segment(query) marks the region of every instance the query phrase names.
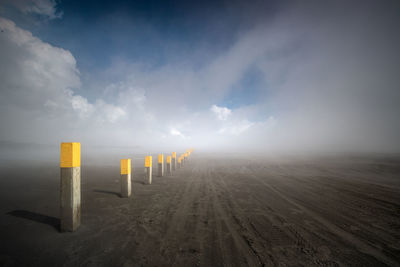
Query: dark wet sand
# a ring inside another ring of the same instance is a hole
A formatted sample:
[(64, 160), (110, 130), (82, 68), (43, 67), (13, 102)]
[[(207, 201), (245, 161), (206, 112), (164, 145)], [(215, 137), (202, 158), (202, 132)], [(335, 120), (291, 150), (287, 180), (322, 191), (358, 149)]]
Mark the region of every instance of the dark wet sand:
[[(153, 185), (145, 185), (143, 162), (136, 160), (133, 167), (133, 196), (129, 199), (119, 198), (119, 167), (118, 162), (113, 166), (82, 166), (82, 225), (75, 233), (59, 233), (59, 166), (38, 164), (27, 166), (23, 164), (2, 167), (0, 173), (0, 266), (79, 266), (300, 266), (400, 266), (400, 157), (336, 157), (302, 158), (298, 157), (274, 158), (219, 157), (195, 153), (184, 168), (175, 172), (173, 177), (153, 177)], [(157, 174), (155, 165), (152, 173)]]

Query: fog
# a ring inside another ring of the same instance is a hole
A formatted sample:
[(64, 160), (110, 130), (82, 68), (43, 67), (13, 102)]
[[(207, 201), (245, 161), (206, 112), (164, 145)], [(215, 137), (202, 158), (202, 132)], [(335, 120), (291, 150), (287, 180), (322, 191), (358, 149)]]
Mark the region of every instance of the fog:
[[(400, 149), (400, 92), (399, 88), (400, 6), (397, 1), (333, 1), (282, 2), (272, 5), (262, 1), (249, 4), (227, 2), (212, 13), (214, 21), (217, 13), (222, 21), (233, 16), (239, 25), (232, 38), (223, 48), (213, 47), (212, 38), (197, 44), (189, 51), (182, 49), (184, 40), (166, 41), (165, 62), (157, 64), (116, 56), (107, 67), (81, 72), (78, 66), (81, 59), (65, 48), (47, 42), (16, 23), (10, 14), (18, 14), (19, 7), (27, 17), (30, 9), (40, 14), (39, 9), (27, 8), (35, 2), (19, 1), (16, 7), (6, 1), (0, 13), (0, 123), (1, 158), (35, 157), (30, 151), (40, 151), (39, 155), (50, 159), (58, 157), (60, 142), (78, 142), (93, 155), (115, 151), (115, 155), (153, 153), (184, 150), (191, 147), (198, 151), (239, 153), (252, 151), (260, 153), (301, 152), (361, 152), (398, 153)], [(67, 18), (55, 9), (55, 2), (49, 1), (50, 6), (41, 16), (47, 17), (47, 23)], [(224, 29), (207, 23), (212, 36), (224, 34)], [(112, 14), (98, 23), (106, 23), (115, 32), (120, 31), (110, 18)], [(256, 75), (257, 84), (256, 89), (248, 77)], [(142, 27), (156, 36), (157, 30)], [(129, 18), (121, 16), (124, 23), (129, 23)], [(199, 12), (188, 7), (189, 14)], [(208, 14), (202, 14), (202, 18), (208, 19)]]

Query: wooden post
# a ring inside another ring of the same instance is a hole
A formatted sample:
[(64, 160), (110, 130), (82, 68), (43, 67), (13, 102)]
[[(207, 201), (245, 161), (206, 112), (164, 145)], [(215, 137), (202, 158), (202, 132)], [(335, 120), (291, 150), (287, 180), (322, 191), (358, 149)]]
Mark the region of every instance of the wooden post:
[(121, 197), (129, 197), (131, 194), (131, 159), (121, 159), (121, 177), (120, 181), (121, 185)]
[(152, 182), (152, 156), (146, 156), (145, 159), (145, 165), (146, 179), (148, 180), (148, 184), (151, 184)]
[(61, 156), (60, 163), (61, 171), (60, 206), (60, 231), (75, 231), (80, 226), (81, 220), (81, 144), (76, 142), (74, 143), (61, 143)]

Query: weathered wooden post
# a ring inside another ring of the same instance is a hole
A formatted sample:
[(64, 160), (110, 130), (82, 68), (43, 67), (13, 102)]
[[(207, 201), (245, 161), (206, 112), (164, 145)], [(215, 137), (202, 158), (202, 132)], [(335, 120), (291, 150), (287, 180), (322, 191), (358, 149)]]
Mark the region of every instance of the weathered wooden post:
[(152, 156), (146, 156), (145, 159), (145, 174), (146, 172), (145, 176), (148, 181), (148, 184), (151, 184), (152, 182)]
[(121, 185), (121, 197), (129, 197), (131, 194), (131, 159), (121, 159), (121, 177), (120, 181)]
[(181, 165), (181, 158), (179, 156), (178, 160), (177, 167), (179, 170), (182, 166)]
[(184, 157), (183, 153), (180, 157), (181, 160), (180, 161), (181, 168), (185, 165), (184, 158)]
[(164, 175), (164, 156), (163, 154), (159, 154), (158, 157), (158, 176), (161, 177)]
[(172, 171), (175, 171), (176, 169), (176, 152), (172, 152)]
[(171, 164), (171, 156), (167, 156), (167, 164), (166, 171), (168, 176), (171, 176), (172, 175)]
[(72, 143), (61, 143), (61, 154), (60, 165), (61, 169), (60, 174), (61, 174), (60, 203), (60, 231), (75, 231), (80, 226), (81, 220), (81, 147), (80, 143), (74, 142)]

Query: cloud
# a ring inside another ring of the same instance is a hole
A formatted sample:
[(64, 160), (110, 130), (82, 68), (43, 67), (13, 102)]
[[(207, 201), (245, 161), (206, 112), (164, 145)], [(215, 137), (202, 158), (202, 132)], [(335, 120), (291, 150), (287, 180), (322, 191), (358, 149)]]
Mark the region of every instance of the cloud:
[(100, 113), (97, 116), (97, 121), (101, 122), (102, 123), (107, 122), (114, 123), (121, 119), (122, 118), (127, 114), (125, 110), (121, 107), (110, 104), (107, 103), (100, 99), (96, 101), (95, 106), (96, 110)]
[(186, 137), (179, 131), (175, 128), (171, 128), (170, 130), (170, 134), (173, 136), (178, 136), (184, 138)]
[[(72, 104), (72, 108), (77, 111), (78, 111), (81, 118), (86, 118), (90, 116), (93, 112), (94, 111), (94, 107), (92, 104), (88, 103), (87, 99), (79, 95), (74, 95), (76, 96), (72, 96), (71, 100)], [(55, 105), (54, 101), (53, 104), (54, 105)]]
[[(7, 126), (0, 134), (1, 139), (12, 139), (17, 141), (54, 142), (67, 139), (75, 139), (88, 144), (132, 145), (158, 149), (190, 146), (207, 149), (242, 149), (268, 151), (278, 150), (361, 151), (400, 151), (398, 116), (400, 112), (398, 102), (399, 53), (397, 46), (399, 38), (392, 26), (400, 20), (390, 7), (370, 3), (359, 7), (354, 4), (345, 5), (329, 1), (323, 5), (311, 0), (312, 4), (287, 3), (269, 19), (257, 18), (252, 25), (237, 32), (224, 49), (196, 47), (199, 53), (187, 59), (178, 52), (164, 55), (165, 62), (150, 65), (146, 62), (115, 56), (109, 66), (84, 73), (85, 81), (81, 81), (75, 58), (69, 51), (48, 44), (4, 19), (0, 20), (1, 63), (0, 83), (0, 121)], [(253, 71), (260, 73), (261, 78), (257, 89), (251, 90), (254, 86), (248, 78)], [(240, 91), (238, 105), (219, 106), (214, 103), (230, 103), (230, 97)], [(247, 94), (255, 94), (251, 103), (245, 102)]]
[(223, 121), (228, 119), (228, 118), (231, 114), (231, 110), (226, 107), (219, 107), (215, 105), (212, 105), (210, 109), (216, 116), (218, 120), (223, 120)]
[(26, 109), (30, 111), (40, 109), (46, 103), (52, 103), (53, 107), (56, 102), (59, 107), (64, 107), (69, 104), (68, 101), (64, 101), (65, 96), (70, 97), (72, 88), (80, 87), (80, 83), (79, 72), (76, 66), (76, 60), (69, 51), (56, 47), (50, 45), (33, 36), (30, 32), (23, 30), (18, 27), (11, 21), (0, 17), (0, 27), (1, 31), (0, 36), (1, 48), (0, 52), (2, 59), (2, 71), (0, 72), (1, 84), (1, 92), (4, 97), (5, 104), (16, 104), (22, 109)]
[(26, 14), (33, 14), (45, 17), (49, 19), (54, 19), (61, 18), (63, 14), (62, 12), (58, 12), (57, 9), (57, 4), (55, 0), (4, 0), (4, 4), (10, 5), (13, 6), (23, 13)]
[(246, 131), (248, 129), (254, 124), (248, 121), (241, 121), (241, 122), (229, 125), (230, 126), (225, 126), (219, 130), (217, 132), (220, 134), (224, 134), (239, 135)]
[[(122, 120), (127, 114), (122, 104), (128, 104), (121, 101), (120, 105), (106, 102), (101, 99), (91, 102), (85, 97), (76, 93), (81, 86), (79, 71), (76, 66), (76, 60), (69, 51), (48, 44), (35, 37), (31, 33), (20, 28), (8, 19), (0, 18), (0, 46), (1, 67), (0, 78), (2, 82), (0, 86), (1, 121), (8, 125), (7, 130), (1, 132), (0, 137), (4, 141), (12, 138), (16, 141), (29, 141), (37, 143), (53, 142), (63, 137), (90, 140), (90, 136), (97, 130), (101, 133), (104, 124), (114, 124)], [(139, 106), (140, 97), (136, 97), (131, 100)], [(80, 127), (80, 131), (75, 130)]]

